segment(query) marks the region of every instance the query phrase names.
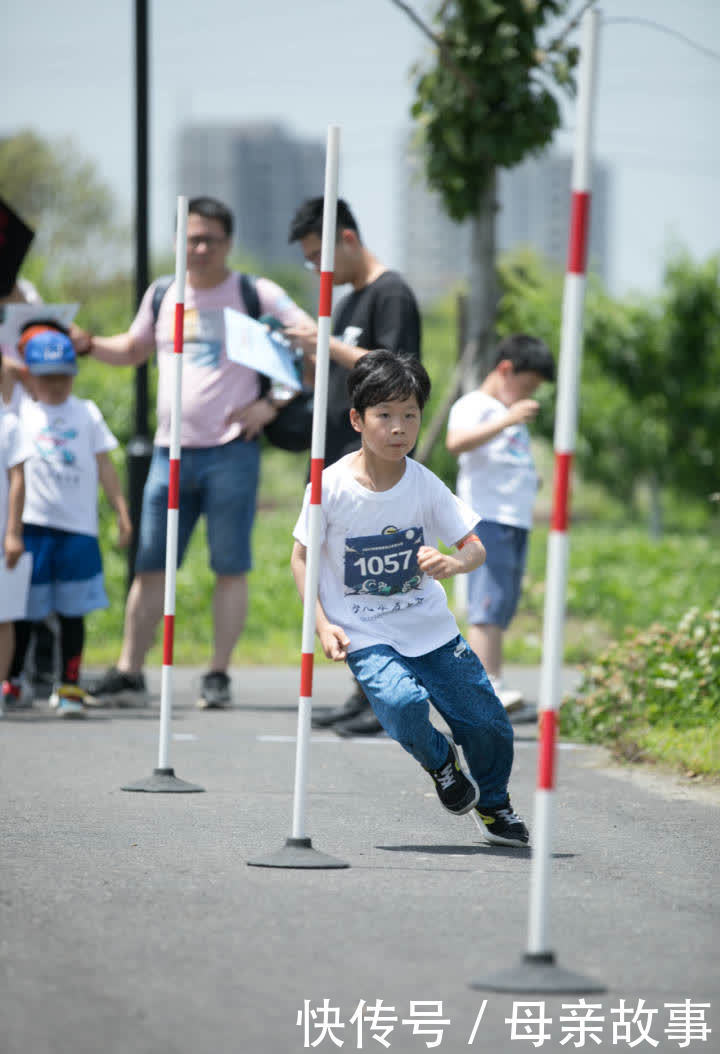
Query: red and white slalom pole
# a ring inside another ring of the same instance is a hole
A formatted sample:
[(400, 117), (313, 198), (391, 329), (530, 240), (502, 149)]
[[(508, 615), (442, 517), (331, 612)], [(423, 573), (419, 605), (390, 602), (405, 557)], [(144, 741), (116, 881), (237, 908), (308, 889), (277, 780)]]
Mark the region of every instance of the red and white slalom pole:
[(149, 778), (124, 786), (122, 790), (172, 793), (189, 793), (203, 791), (202, 787), (177, 778), (170, 766), (169, 751), (173, 696), (173, 660), (178, 534), (180, 464), (181, 448), (183, 335), (187, 245), (188, 198), (180, 196), (177, 201), (175, 295), (173, 366), (173, 389), (171, 405), (169, 468), (164, 606), (163, 662), (161, 678), (160, 725), (159, 737), (158, 766)]
[(309, 525), (303, 614), (301, 666), (292, 837), (299, 840), (305, 837), (307, 772), (311, 724), (312, 691), (318, 586), (322, 487), (322, 473), (324, 468), (329, 358), (338, 187), (339, 127), (329, 126), (327, 141), (321, 255), (312, 437), (311, 444)]
[(184, 315), (187, 245), (188, 197), (179, 196), (177, 206), (175, 290), (176, 298), (174, 318), (173, 373), (173, 388), (171, 408), (171, 433), (170, 438), (164, 605), (163, 661), (161, 679), (160, 724), (158, 770), (169, 770), (169, 748), (173, 695), (174, 634), (177, 566), (182, 407), (182, 383)]
[(583, 313), (590, 214), (592, 121), (595, 95), (598, 11), (589, 9), (584, 16), (577, 110), (577, 122), (572, 174), (572, 198), (567, 269), (564, 288), (556, 418), (554, 435), (555, 459), (553, 504), (547, 559), (543, 650), (540, 687), (538, 776), (536, 789), (529, 910), (528, 953), (531, 957), (549, 955), (549, 893), (555, 783), (557, 715), (560, 704), (567, 575), (570, 477), (576, 436), (582, 347)]

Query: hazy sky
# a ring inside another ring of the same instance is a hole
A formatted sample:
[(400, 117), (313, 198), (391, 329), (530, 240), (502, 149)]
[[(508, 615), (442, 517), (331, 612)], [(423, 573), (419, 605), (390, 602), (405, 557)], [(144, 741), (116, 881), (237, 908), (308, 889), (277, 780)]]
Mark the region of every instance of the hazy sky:
[[(413, 93), (408, 69), (427, 52), (425, 39), (402, 11), (388, 0), (206, 0), (151, 0), (151, 221), (153, 246), (169, 249), (175, 198), (175, 135), (183, 120), (280, 120), (291, 130), (324, 141), (329, 122), (342, 126), (340, 190), (356, 211), (367, 243), (390, 265), (400, 265), (396, 220), (399, 185), (397, 156)], [(613, 292), (657, 287), (667, 241), (680, 240), (700, 259), (720, 249), (720, 224), (718, 220), (720, 62), (651, 27), (609, 22), (601, 32), (595, 154), (612, 166), (610, 281)], [(134, 187), (133, 0), (73, 0), (65, 5), (52, 0), (5, 0), (0, 48), (0, 135), (28, 127), (48, 136), (72, 135), (80, 151), (97, 162), (101, 176), (114, 188), (126, 219), (132, 215)], [(657, 21), (720, 54), (720, 3), (713, 0), (607, 0), (600, 6), (605, 18), (634, 16)], [(557, 145), (571, 151), (574, 108), (569, 104)], [(419, 12), (438, 6), (415, 0)]]

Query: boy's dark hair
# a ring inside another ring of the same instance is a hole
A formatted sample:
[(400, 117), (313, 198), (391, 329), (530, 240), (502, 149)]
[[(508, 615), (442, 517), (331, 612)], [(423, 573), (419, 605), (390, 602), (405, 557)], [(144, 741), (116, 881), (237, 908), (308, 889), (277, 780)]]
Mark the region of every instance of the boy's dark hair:
[(414, 396), (421, 411), (430, 395), (431, 383), (426, 370), (417, 358), (379, 349), (367, 353), (358, 360), (348, 376), (347, 385), (351, 405), (362, 417), (367, 408), (392, 400), (405, 400)]
[(188, 214), (196, 214), (206, 219), (219, 221), (223, 228), (227, 237), (232, 237), (234, 226), (233, 215), (229, 208), (218, 200), (207, 196), (202, 196), (191, 199), (188, 204)]
[(541, 339), (522, 333), (517, 333), (504, 338), (498, 345), (490, 362), (490, 369), (494, 370), (501, 361), (506, 360), (512, 363), (514, 372), (533, 372), (538, 374), (548, 381), (555, 381), (555, 363), (549, 348)]
[[(316, 197), (305, 200), (297, 209), (290, 224), (288, 240), (291, 243), (298, 241), (310, 234), (316, 234), (321, 238), (324, 202), (324, 197)], [(358, 225), (347, 203), (342, 199), (338, 199), (337, 203), (336, 224), (336, 233), (339, 237), (341, 229), (349, 229), (355, 232), (360, 243), (362, 243)]]
[(29, 328), (42, 327), (59, 332), (69, 337), (69, 329), (64, 326), (56, 320), (45, 318), (40, 315), (35, 319), (30, 320), (23, 324), (20, 331), (20, 338)]

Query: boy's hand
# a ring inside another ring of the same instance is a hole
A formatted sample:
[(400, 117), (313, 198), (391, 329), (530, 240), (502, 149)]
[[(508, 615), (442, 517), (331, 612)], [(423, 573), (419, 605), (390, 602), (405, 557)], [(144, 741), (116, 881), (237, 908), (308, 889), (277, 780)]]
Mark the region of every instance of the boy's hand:
[(462, 569), (460, 562), (454, 556), (443, 554), (437, 549), (427, 546), (421, 546), (418, 551), (418, 565), (421, 571), (436, 580), (452, 577)]
[(508, 410), (507, 419), (508, 424), (518, 424), (525, 423), (534, 419), (538, 412), (540, 407), (540, 403), (532, 399), (521, 399), (514, 403)]
[(4, 552), (6, 567), (10, 570), (15, 567), (24, 550), (22, 535), (7, 531), (4, 542)]
[(324, 653), (327, 658), (338, 662), (345, 661), (347, 655), (347, 651), (350, 641), (345, 632), (340, 626), (329, 623), (321, 629), (318, 629), (318, 634)]

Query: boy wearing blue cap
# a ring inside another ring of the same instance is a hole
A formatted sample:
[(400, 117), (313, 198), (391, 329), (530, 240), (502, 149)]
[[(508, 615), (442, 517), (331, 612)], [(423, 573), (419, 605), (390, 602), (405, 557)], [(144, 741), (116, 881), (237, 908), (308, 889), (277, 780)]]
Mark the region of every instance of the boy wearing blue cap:
[(56, 613), (60, 625), (61, 681), (50, 696), (50, 706), (62, 717), (84, 717), (84, 693), (78, 683), (84, 640), (84, 616), (94, 609), (107, 607), (98, 537), (97, 485), (99, 479), (116, 514), (120, 546), (128, 545), (132, 526), (117, 474), (108, 453), (118, 445), (94, 402), (75, 397), (72, 392), (77, 365), (72, 341), (61, 328), (41, 323), (28, 326), (22, 334), (19, 347), (32, 380), (35, 401), (24, 395), (19, 406), (19, 424), (33, 451), (25, 464), (26, 497), (23, 518), (23, 541), (34, 559), (26, 620), (15, 623), (16, 644), (8, 682), (3, 685), (4, 695), (18, 693), (32, 622)]

